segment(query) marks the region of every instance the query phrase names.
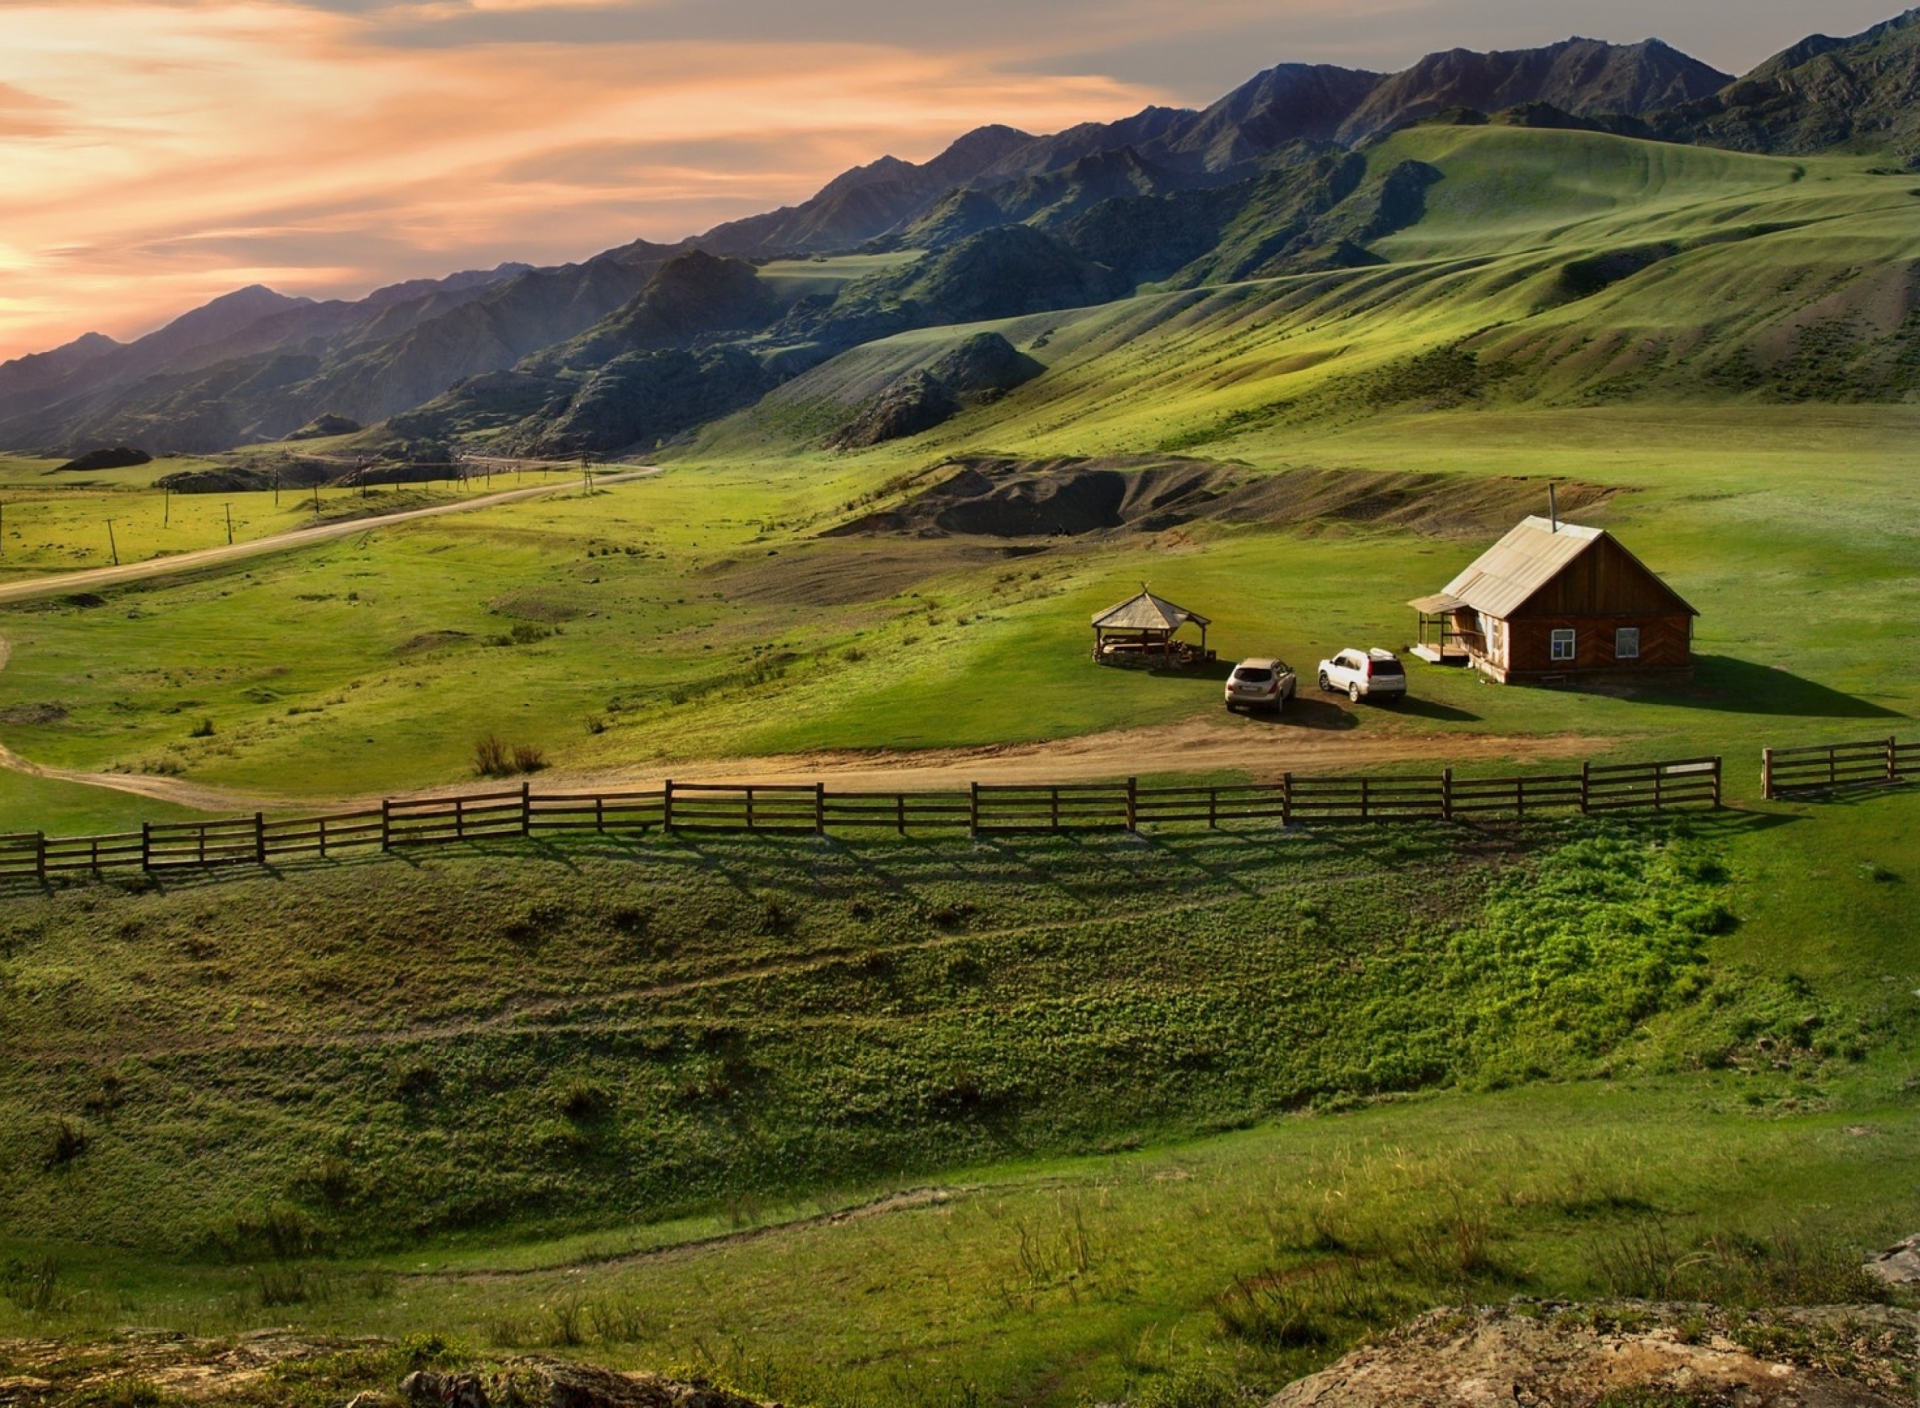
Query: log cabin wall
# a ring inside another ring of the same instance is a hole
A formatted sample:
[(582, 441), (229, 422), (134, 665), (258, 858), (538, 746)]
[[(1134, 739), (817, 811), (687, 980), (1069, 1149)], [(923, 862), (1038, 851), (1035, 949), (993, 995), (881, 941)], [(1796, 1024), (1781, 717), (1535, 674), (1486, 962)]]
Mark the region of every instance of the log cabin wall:
[[(1680, 612), (1661, 615), (1556, 615), (1525, 618), (1509, 623), (1507, 660), (1503, 663), (1506, 674), (1520, 675), (1622, 670), (1672, 671), (1690, 667), (1691, 617)], [(1640, 633), (1638, 658), (1621, 660), (1613, 653), (1618, 628), (1637, 628)], [(1552, 659), (1552, 632), (1557, 629), (1572, 629), (1575, 633), (1575, 656), (1571, 661)]]

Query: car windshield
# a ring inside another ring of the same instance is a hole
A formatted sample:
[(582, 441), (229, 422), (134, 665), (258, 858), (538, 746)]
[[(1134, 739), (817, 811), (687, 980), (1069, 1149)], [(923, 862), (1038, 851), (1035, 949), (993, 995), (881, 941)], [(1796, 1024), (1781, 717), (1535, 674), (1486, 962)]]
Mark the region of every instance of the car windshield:
[(1267, 668), (1255, 667), (1240, 667), (1235, 670), (1234, 677), (1238, 682), (1253, 683), (1268, 683), (1275, 677), (1273, 671)]
[(1404, 669), (1400, 661), (1396, 659), (1375, 659), (1370, 662), (1371, 674), (1383, 676), (1404, 675)]

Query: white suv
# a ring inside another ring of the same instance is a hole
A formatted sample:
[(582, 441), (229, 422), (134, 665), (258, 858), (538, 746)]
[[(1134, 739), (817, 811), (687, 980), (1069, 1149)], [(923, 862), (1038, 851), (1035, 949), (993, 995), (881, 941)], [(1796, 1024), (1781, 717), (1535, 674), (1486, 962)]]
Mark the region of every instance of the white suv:
[(1296, 677), (1294, 671), (1281, 660), (1269, 658), (1249, 658), (1236, 666), (1225, 683), (1224, 692), (1225, 707), (1230, 712), (1238, 708), (1283, 710), (1286, 702), (1296, 691)]
[(1356, 703), (1364, 697), (1389, 702), (1403, 698), (1407, 691), (1407, 680), (1402, 662), (1391, 652), (1377, 647), (1368, 650), (1346, 649), (1319, 663), (1318, 682), (1320, 690), (1345, 692), (1351, 701)]

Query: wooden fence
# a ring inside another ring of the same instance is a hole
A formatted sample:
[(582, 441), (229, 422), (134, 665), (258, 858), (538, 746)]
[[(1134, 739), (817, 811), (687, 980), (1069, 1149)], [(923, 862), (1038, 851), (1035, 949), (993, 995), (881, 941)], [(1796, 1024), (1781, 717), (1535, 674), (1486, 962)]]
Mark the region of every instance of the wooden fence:
[(1136, 781), (1050, 785), (974, 784), (962, 791), (886, 792), (830, 789), (825, 783), (744, 785), (666, 782), (658, 788), (608, 793), (533, 793), (531, 786), (457, 796), (384, 800), (377, 808), (271, 821), (264, 814), (202, 822), (146, 824), (139, 832), (53, 839), (40, 832), (0, 836), (0, 877), (36, 877), (124, 868), (161, 871), (239, 864), (263, 865), (291, 856), (327, 857), (359, 848), (385, 850), (557, 833), (756, 832), (815, 834), (875, 827), (906, 833), (946, 829), (975, 835), (1136, 829), (1150, 825), (1203, 823), (1209, 827), (1245, 821), (1382, 823), (1522, 818), (1550, 811), (1594, 812), (1721, 805), (1721, 759), (1706, 757), (1593, 767), (1558, 775), (1459, 779), (1452, 774), (1341, 778), (1286, 775), (1277, 782), (1214, 786), (1142, 786)]
[(1765, 800), (1866, 786), (1887, 785), (1903, 781), (1906, 770), (1920, 763), (1920, 743), (1901, 743), (1892, 736), (1883, 739), (1812, 747), (1768, 748), (1763, 750), (1762, 789)]

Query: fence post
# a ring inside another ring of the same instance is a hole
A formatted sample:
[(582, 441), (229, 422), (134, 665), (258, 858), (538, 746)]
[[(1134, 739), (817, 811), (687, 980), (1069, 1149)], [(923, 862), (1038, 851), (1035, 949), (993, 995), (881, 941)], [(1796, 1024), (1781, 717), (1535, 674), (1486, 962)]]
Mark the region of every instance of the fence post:
[(1443, 770), (1441, 781), (1441, 815), (1443, 822), (1451, 822), (1453, 818), (1452, 805), (1452, 792), (1453, 770), (1449, 767)]
[(1773, 769), (1773, 751), (1771, 747), (1763, 748), (1763, 765), (1762, 776), (1763, 800), (1770, 801), (1774, 799)]
[(825, 787), (823, 781), (816, 781), (814, 795), (814, 830), (816, 835), (824, 835), (826, 829), (825, 806)]
[(1282, 816), (1283, 828), (1292, 825), (1293, 799), (1293, 776), (1290, 771), (1283, 774), (1281, 784)]
[(969, 837), (977, 837), (979, 828), (979, 784), (976, 780), (970, 783), (969, 830)]
[(1723, 807), (1722, 782), (1722, 759), (1721, 755), (1715, 755), (1713, 759), (1712, 777), (1713, 793), (1713, 805), (1716, 810)]
[(1369, 779), (1364, 776), (1360, 779), (1360, 807), (1359, 816), (1363, 822), (1369, 820), (1369, 792), (1370, 788)]
[(898, 835), (904, 836), (906, 829), (906, 814), (905, 793), (895, 793), (896, 809), (896, 823)]
[[(142, 822), (141, 865), (143, 871), (151, 869), (151, 822)], [(94, 859), (96, 870), (98, 862), (96, 843)]]
[(391, 837), (391, 799), (382, 798), (381, 805), (381, 848), (383, 852), (390, 849)]
[(327, 817), (323, 815), (318, 818), (318, 839), (319, 855), (323, 860), (327, 858)]
[(47, 838), (44, 830), (36, 832), (36, 870), (39, 881), (45, 882), (47, 875)]
[(1665, 765), (1655, 763), (1653, 772), (1654, 780), (1654, 808), (1656, 812), (1663, 809)]
[(594, 798), (595, 822), (596, 833), (604, 834), (604, 795), (596, 794)]
[(1590, 813), (1590, 789), (1591, 761), (1582, 762), (1580, 785), (1580, 801), (1579, 805), (1581, 814), (1586, 815)]
[(523, 837), (529, 836), (531, 832), (531, 807), (530, 782), (523, 781), (521, 788), (521, 833)]
[(264, 866), (266, 862), (266, 846), (264, 812), (256, 811), (254, 818), (255, 848), (256, 863)]
[(1838, 780), (1837, 769), (1837, 748), (1829, 746), (1827, 752), (1829, 767), (1829, 786), (1831, 787), (1837, 784)]
[(1890, 783), (1896, 782), (1898, 776), (1897, 759), (1897, 739), (1893, 736), (1889, 736), (1886, 742), (1886, 780)]
[(673, 780), (669, 778), (664, 780), (663, 787), (663, 811), (662, 830), (669, 833), (674, 829), (673, 816)]
[(1208, 788), (1208, 824), (1210, 829), (1217, 829), (1218, 788)]
[(1138, 793), (1136, 776), (1129, 776), (1127, 780), (1125, 804), (1126, 814), (1126, 829), (1130, 832), (1137, 832), (1137, 799)]
[(454, 814), (456, 839), (464, 840), (464, 798), (457, 796), (454, 799)]
[(1060, 812), (1059, 808), (1060, 798), (1058, 786), (1050, 789), (1050, 819), (1051, 829), (1057, 832), (1060, 828)]

